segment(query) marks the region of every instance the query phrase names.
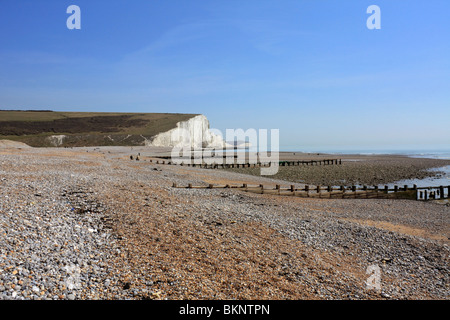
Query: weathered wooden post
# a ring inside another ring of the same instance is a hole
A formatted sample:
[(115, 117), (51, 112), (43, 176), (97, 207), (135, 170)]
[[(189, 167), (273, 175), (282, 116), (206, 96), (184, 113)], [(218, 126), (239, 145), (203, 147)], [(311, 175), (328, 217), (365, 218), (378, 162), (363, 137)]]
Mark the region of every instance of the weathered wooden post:
[(352, 192), (356, 192), (356, 187), (354, 184), (351, 189), (352, 189)]
[(408, 185), (404, 185), (404, 191), (407, 191), (408, 189)]
[(292, 185), (291, 184), (290, 189), (291, 192), (295, 192), (295, 187), (296, 186)]
[(176, 189), (177, 185), (174, 181), (173, 186), (174, 189), (175, 187)]
[(396, 184), (394, 187), (394, 192), (398, 192), (398, 187)]
[(190, 189), (192, 188), (192, 184), (190, 182), (188, 185), (189, 190)]
[(384, 187), (384, 191), (387, 195), (388, 193), (389, 189), (387, 185)]
[(439, 187), (440, 193), (440, 199), (444, 199), (444, 187), (442, 186)]
[(327, 191), (331, 193), (332, 189), (331, 185), (330, 187), (329, 185), (327, 188)]
[(428, 194), (427, 190), (424, 190), (424, 200), (428, 200)]
[(211, 189), (213, 188), (213, 184), (209, 184), (208, 188)]

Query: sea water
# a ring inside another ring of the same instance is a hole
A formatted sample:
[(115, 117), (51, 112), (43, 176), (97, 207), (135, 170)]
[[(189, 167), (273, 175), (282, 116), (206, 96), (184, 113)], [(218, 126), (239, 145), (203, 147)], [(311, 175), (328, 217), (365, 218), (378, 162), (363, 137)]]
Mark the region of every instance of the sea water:
[[(450, 165), (442, 167), (429, 169), (429, 171), (434, 172), (440, 172), (439, 176), (420, 179), (414, 179), (397, 181), (396, 184), (399, 185), (412, 185), (416, 184), (418, 187), (439, 186), (450, 186)], [(442, 150), (436, 151), (420, 151), (412, 152), (405, 154), (410, 157), (419, 158), (428, 158), (435, 159), (450, 160), (450, 151)]]

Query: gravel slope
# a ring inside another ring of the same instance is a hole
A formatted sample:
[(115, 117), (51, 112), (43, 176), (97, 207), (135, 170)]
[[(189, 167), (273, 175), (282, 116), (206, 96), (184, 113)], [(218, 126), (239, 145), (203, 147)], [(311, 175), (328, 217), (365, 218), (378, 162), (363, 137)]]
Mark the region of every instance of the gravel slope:
[[(101, 149), (96, 152), (79, 150), (35, 149), (0, 149), (0, 299), (449, 299), (449, 236), (450, 209), (446, 205), (400, 200), (348, 200), (305, 199), (254, 194), (228, 189), (172, 189), (171, 184), (204, 183), (230, 181), (276, 183), (280, 181), (225, 171), (159, 165), (117, 158)], [(366, 281), (370, 275), (366, 271), (371, 265), (380, 268), (380, 290), (367, 288)]]

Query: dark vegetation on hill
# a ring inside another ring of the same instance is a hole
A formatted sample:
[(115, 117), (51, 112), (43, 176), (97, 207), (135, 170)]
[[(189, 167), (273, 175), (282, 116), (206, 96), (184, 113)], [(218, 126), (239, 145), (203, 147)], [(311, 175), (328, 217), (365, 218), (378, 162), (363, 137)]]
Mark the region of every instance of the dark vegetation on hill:
[[(43, 147), (58, 146), (62, 147), (81, 146), (111, 146), (142, 145), (154, 136), (160, 133), (175, 128), (178, 122), (187, 120), (195, 116), (195, 114), (146, 113), (112, 113), (90, 112), (54, 112), (46, 110), (35, 111), (2, 110), (0, 114), (0, 139), (6, 139), (24, 142), (34, 147)], [(60, 136), (65, 135), (63, 140), (52, 139), (52, 136)]]

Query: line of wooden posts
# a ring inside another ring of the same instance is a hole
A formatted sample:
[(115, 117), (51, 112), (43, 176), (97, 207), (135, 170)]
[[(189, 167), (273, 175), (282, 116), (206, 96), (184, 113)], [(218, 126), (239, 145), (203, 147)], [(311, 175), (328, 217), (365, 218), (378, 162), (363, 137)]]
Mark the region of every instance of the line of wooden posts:
[[(206, 163), (197, 164), (195, 163), (180, 163), (179, 165), (183, 166), (213, 169), (238, 168), (246, 168), (267, 167), (271, 167), (271, 162), (259, 162), (255, 163), (230, 163), (232, 164), (224, 163), (219, 164), (215, 163), (210, 164)], [(310, 166), (319, 165), (341, 165), (342, 163), (341, 159), (324, 159), (322, 160), (314, 160), (292, 161), (279, 161), (278, 164), (280, 166), (291, 166), (312, 165)], [(171, 161), (161, 160), (155, 160), (155, 163), (151, 158), (150, 161), (151, 163), (167, 165), (174, 165), (178, 164)]]
[[(182, 187), (173, 182), (173, 188), (203, 189), (224, 188), (230, 188), (239, 189), (248, 192), (263, 194), (270, 194), (288, 196), (294, 196), (308, 198), (339, 198), (344, 199), (349, 198), (372, 199), (370, 198), (385, 199), (411, 199), (420, 200), (443, 199), (448, 199), (450, 195), (450, 186), (426, 187), (417, 187), (415, 184), (412, 188), (407, 185), (399, 186), (379, 188), (378, 186), (364, 186), (360, 187), (354, 186), (311, 186), (307, 185), (302, 188), (298, 188), (293, 185), (289, 187), (281, 187), (281, 184), (274, 187), (268, 187), (261, 184), (256, 186), (247, 184), (235, 185), (225, 184), (227, 185), (213, 185), (213, 184), (198, 186), (189, 185)], [(447, 194), (445, 191), (447, 188)]]

